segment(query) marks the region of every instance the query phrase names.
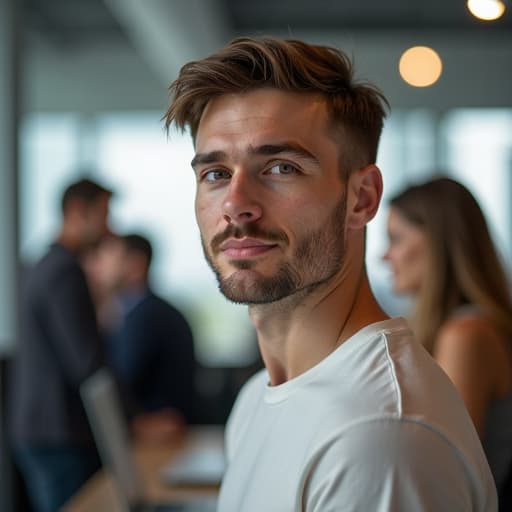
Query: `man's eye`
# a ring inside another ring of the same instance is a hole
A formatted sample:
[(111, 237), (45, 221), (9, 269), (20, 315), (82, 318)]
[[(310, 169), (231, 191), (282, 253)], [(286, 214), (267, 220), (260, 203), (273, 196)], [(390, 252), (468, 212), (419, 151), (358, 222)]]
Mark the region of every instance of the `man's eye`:
[(220, 169), (213, 169), (203, 174), (202, 179), (204, 181), (212, 183), (221, 180), (225, 179), (229, 179), (229, 174), (227, 171)]
[(289, 163), (279, 163), (274, 165), (269, 168), (269, 174), (278, 175), (285, 175), (294, 174), (298, 172), (298, 168), (293, 165)]

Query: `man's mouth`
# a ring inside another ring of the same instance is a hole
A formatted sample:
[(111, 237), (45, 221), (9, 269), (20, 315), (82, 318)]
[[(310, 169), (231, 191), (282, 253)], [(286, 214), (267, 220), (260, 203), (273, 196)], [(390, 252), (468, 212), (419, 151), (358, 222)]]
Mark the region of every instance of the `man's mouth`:
[(267, 252), (277, 247), (277, 244), (264, 241), (252, 238), (235, 239), (231, 238), (222, 243), (219, 248), (219, 251), (231, 259), (244, 259), (258, 256)]

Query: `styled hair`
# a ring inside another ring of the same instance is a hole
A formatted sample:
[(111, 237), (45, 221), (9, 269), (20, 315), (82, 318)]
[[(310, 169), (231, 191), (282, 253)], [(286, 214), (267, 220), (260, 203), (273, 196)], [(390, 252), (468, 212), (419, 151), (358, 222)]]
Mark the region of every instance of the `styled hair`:
[(390, 204), (407, 220), (418, 227), (426, 234), (428, 242), (427, 274), (420, 289), (411, 321), (417, 337), (428, 349), (432, 350), (436, 335), (442, 323), (458, 308), (466, 304), (474, 305), (504, 334), (512, 341), (512, 305), (506, 273), (495, 248), (484, 216), (475, 198), (463, 185), (449, 178), (438, 178), (420, 185), (412, 186), (390, 200)]
[(150, 266), (152, 260), (153, 254), (153, 249), (151, 244), (149, 240), (145, 237), (139, 234), (128, 234), (120, 237), (120, 239), (123, 244), (125, 250), (129, 253), (133, 253), (135, 252), (143, 254), (146, 258), (148, 267)]
[(114, 193), (110, 190), (89, 179), (83, 178), (67, 186), (63, 193), (61, 201), (61, 209), (63, 213), (67, 210), (68, 205), (75, 200), (79, 200), (88, 205), (94, 204), (100, 197), (105, 196), (111, 197)]
[(332, 122), (336, 128), (346, 129), (337, 134), (341, 145), (349, 154), (340, 155), (342, 168), (346, 175), (352, 170), (375, 162), (384, 119), (389, 105), (383, 94), (374, 85), (354, 81), (352, 61), (345, 53), (332, 47), (308, 44), (298, 40), (284, 40), (276, 38), (258, 38), (241, 37), (233, 40), (220, 50), (204, 59), (188, 63), (182, 67), (178, 78), (170, 85), (171, 104), (164, 118), (167, 129), (174, 123), (182, 131), (188, 126), (195, 141), (203, 111), (210, 100), (225, 94), (242, 93), (261, 88), (272, 88), (288, 92), (320, 94), (325, 98)]

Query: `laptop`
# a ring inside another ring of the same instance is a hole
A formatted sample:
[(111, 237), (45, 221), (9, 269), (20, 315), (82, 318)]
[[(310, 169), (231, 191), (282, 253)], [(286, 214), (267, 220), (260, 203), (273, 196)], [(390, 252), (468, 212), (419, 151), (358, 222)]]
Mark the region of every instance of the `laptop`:
[[(214, 512), (216, 508), (216, 498), (196, 498), (182, 502), (169, 504), (152, 503), (147, 500), (139, 471), (131, 452), (128, 426), (122, 408), (117, 386), (113, 377), (107, 369), (102, 368), (82, 383), (80, 390), (81, 396), (101, 460), (106, 470), (110, 472), (117, 489), (123, 512)], [(179, 466), (179, 459), (177, 466), (173, 461), (166, 470)], [(185, 458), (187, 450), (180, 457)]]

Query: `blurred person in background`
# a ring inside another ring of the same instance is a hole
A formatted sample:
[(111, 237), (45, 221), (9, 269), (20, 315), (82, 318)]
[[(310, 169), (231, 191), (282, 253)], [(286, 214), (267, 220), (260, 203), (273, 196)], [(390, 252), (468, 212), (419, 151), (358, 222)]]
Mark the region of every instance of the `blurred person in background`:
[(99, 241), (108, 231), (107, 220), (112, 192), (88, 179), (82, 179), (67, 186), (62, 197), (62, 221), (59, 234), (47, 253), (25, 274), (20, 294), (20, 337), (9, 378), (8, 393), (9, 429), (13, 447), (13, 457), (24, 479), (33, 509), (39, 512), (55, 512), (86, 480), (99, 466), (99, 460), (79, 394), (80, 384), (103, 364), (103, 345), (90, 292), (80, 262), (81, 256)]
[(171, 304), (154, 293), (149, 282), (150, 269), (153, 256), (152, 244), (147, 238), (139, 234), (129, 234), (122, 236), (109, 236), (98, 247), (90, 274), (97, 292), (99, 316), (105, 334), (107, 359), (110, 367), (118, 379), (125, 395), (133, 401), (137, 413), (132, 422), (134, 433), (146, 439), (160, 440), (179, 433), (187, 423), (193, 420), (195, 400), (194, 383), (195, 367), (194, 343), (191, 328), (183, 315)]
[(420, 185), (410, 187), (391, 199), (388, 221), (389, 247), (384, 257), (390, 264), (393, 274), (393, 286), (395, 293), (412, 295), (415, 303), (409, 319), (416, 336), (450, 377), (463, 399), (481, 439), (499, 491), (512, 461), (512, 306), (507, 276), (498, 256), (483, 214), (476, 200), (463, 185), (449, 178), (437, 178)]

